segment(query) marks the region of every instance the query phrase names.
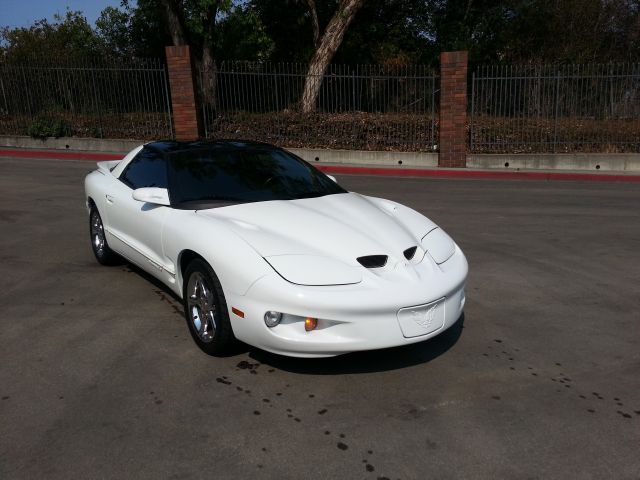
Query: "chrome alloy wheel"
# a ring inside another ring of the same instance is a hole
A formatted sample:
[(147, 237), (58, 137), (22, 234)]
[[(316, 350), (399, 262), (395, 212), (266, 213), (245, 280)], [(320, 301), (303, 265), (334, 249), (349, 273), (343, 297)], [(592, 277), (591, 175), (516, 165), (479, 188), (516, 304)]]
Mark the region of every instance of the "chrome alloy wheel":
[(216, 305), (213, 291), (210, 286), (210, 282), (205, 277), (202, 273), (195, 271), (189, 278), (187, 289), (187, 300), (188, 310), (194, 330), (202, 342), (207, 343), (211, 342), (214, 338), (216, 330)]
[(97, 255), (101, 256), (104, 252), (106, 243), (103, 225), (100, 216), (95, 209), (91, 214), (91, 224), (90, 231), (92, 244), (93, 248)]

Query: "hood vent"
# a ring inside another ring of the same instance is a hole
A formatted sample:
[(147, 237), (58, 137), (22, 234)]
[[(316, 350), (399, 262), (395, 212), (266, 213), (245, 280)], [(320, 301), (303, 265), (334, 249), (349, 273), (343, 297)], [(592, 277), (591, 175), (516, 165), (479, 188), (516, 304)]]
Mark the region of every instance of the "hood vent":
[(404, 255), (407, 260), (411, 260), (414, 256), (416, 252), (417, 248), (417, 246), (414, 246), (407, 249), (403, 252)]
[(384, 267), (387, 262), (388, 256), (384, 255), (371, 255), (367, 256), (358, 257), (357, 260), (360, 264), (366, 268), (377, 268)]

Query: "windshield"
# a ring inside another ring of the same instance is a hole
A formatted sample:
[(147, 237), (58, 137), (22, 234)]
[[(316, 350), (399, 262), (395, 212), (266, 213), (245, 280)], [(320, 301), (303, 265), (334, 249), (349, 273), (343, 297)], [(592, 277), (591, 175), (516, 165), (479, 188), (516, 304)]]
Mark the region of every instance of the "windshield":
[(169, 154), (169, 181), (171, 201), (178, 207), (189, 208), (204, 208), (193, 204), (210, 203), (240, 203), (276, 200), (287, 200), (316, 197), (347, 192), (332, 180), (305, 162), (281, 150), (271, 149), (232, 150), (196, 149)]

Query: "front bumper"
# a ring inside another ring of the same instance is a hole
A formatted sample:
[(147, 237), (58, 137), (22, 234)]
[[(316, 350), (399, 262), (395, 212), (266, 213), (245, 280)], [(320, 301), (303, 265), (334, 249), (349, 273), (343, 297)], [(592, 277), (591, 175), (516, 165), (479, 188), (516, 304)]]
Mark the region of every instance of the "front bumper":
[[(274, 272), (256, 281), (245, 295), (228, 297), (229, 313), (234, 333), (239, 340), (274, 353), (298, 357), (328, 357), (356, 351), (379, 349), (421, 342), (440, 334), (455, 323), (462, 313), (465, 301), (464, 287), (468, 270), (466, 259), (457, 246), (454, 256), (439, 266), (427, 255), (419, 265), (398, 267), (397, 271), (383, 277), (370, 274), (361, 283), (353, 285), (314, 287), (291, 284)], [(397, 314), (403, 309), (432, 303), (442, 298), (442, 321), (435, 326), (425, 328), (424, 333), (408, 337), (403, 334)], [(273, 328), (268, 328), (263, 321), (264, 312), (272, 310), (302, 317), (310, 316), (318, 319), (318, 328), (306, 333), (302, 321), (285, 321)], [(244, 318), (237, 317), (231, 311), (232, 305), (245, 313)]]

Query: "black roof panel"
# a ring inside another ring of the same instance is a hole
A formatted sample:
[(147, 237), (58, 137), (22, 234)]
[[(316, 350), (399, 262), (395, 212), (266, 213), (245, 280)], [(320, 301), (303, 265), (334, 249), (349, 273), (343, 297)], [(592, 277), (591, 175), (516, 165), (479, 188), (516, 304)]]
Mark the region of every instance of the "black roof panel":
[(149, 142), (146, 146), (165, 153), (181, 152), (198, 149), (233, 149), (244, 150), (258, 148), (265, 148), (272, 149), (279, 148), (267, 143), (244, 140), (202, 140), (186, 142), (182, 142), (171, 140)]

